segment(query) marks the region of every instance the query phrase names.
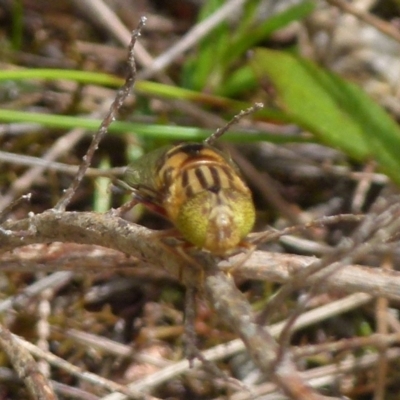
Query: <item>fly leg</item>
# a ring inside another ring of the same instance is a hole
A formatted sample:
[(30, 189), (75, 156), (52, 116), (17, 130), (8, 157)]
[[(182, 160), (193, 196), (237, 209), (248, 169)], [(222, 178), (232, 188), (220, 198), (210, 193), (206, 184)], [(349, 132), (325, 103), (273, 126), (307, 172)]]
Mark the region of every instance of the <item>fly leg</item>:
[[(202, 265), (193, 257), (189, 253), (189, 251), (194, 249), (193, 245), (183, 240), (179, 232), (176, 228), (172, 228), (166, 230), (154, 232), (154, 239), (157, 240), (160, 245), (169, 252), (176, 256), (180, 257), (188, 263), (187, 267), (195, 267), (198, 271), (202, 271)], [(179, 274), (179, 281), (183, 281), (183, 268), (185, 267), (180, 267)], [(175, 239), (175, 243), (167, 243), (166, 240), (170, 240)]]
[(245, 264), (251, 256), (256, 249), (256, 245), (247, 241), (243, 241), (237, 246), (244, 250), (242, 253), (243, 257), (240, 257), (235, 263), (224, 268), (225, 272), (230, 275), (235, 271), (235, 269), (239, 268)]

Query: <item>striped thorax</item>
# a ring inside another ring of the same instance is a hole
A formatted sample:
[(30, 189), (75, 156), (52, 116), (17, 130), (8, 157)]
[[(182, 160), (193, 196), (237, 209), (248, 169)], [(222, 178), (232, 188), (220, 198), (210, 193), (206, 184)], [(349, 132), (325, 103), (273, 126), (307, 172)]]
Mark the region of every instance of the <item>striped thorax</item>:
[(237, 248), (253, 227), (255, 216), (255, 211), (250, 191), (242, 179), (236, 166), (227, 155), (208, 145), (196, 143), (187, 143), (176, 146), (155, 151), (146, 156), (142, 160), (129, 166), (126, 173), (126, 180), (133, 188), (138, 199), (146, 204), (152, 209), (164, 214), (176, 227), (185, 239), (199, 248), (207, 250), (215, 255), (223, 256), (227, 255)]

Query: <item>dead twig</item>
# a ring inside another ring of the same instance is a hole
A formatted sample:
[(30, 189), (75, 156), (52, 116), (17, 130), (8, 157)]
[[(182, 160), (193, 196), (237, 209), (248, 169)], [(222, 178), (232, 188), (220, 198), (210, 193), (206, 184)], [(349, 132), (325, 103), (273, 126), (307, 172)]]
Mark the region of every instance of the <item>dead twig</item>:
[(12, 335), (13, 339), (20, 345), (36, 357), (46, 361), (52, 365), (62, 369), (72, 375), (77, 377), (82, 380), (104, 388), (112, 392), (119, 392), (125, 394), (130, 399), (144, 400), (150, 398), (150, 397), (138, 392), (133, 389), (126, 388), (126, 386), (116, 383), (92, 373), (85, 371), (78, 367), (54, 355), (48, 351), (46, 351), (21, 338)]
[(216, 11), (206, 19), (200, 22), (196, 25), (188, 32), (175, 44), (155, 59), (151, 65), (139, 73), (138, 79), (147, 79), (151, 77), (156, 73), (166, 68), (178, 57), (193, 46), (198, 44), (199, 40), (201, 39), (209, 33), (219, 24), (231, 16), (233, 12), (241, 8), (245, 2), (245, 0), (229, 0)]
[[(77, 268), (92, 272), (102, 270), (112, 263), (117, 268), (144, 268), (143, 272), (151, 265), (159, 269), (163, 277), (167, 276), (171, 279), (179, 279), (179, 268), (183, 269), (183, 279), (193, 273), (193, 268), (185, 268), (185, 262), (170, 252), (153, 240), (154, 232), (148, 229), (107, 214), (68, 212), (56, 214), (50, 211), (20, 221), (9, 221), (3, 224), (3, 231), (0, 231), (0, 251), (6, 251), (36, 243), (61, 242), (103, 246), (136, 257), (131, 259), (109, 250), (95, 248), (87, 254), (88, 248), (71, 248), (69, 244), (60, 245), (55, 243), (45, 251), (39, 247), (27, 248), (0, 256), (0, 271), (16, 270), (21, 271), (31, 271), (39, 269), (36, 265), (40, 264), (44, 271), (56, 271), (62, 269), (72, 271)], [(321, 290), (339, 290), (348, 293), (363, 292), (381, 296), (396, 301), (400, 301), (400, 273), (396, 271), (385, 271), (381, 269), (345, 263), (345, 267), (335, 272), (335, 279), (329, 279), (320, 283)], [(257, 251), (242, 265), (238, 266), (233, 272), (236, 277), (263, 280), (282, 283), (290, 281), (301, 271), (319, 260), (315, 257)], [(230, 269), (232, 265), (237, 265), (242, 256), (240, 254), (218, 264), (221, 270)], [(36, 234), (24, 237), (16, 236), (14, 232), (27, 229), (31, 223), (36, 227)], [(311, 285), (321, 281), (319, 273), (315, 273), (307, 280), (306, 285)], [(78, 258), (81, 263), (76, 264)], [(205, 254), (205, 260), (209, 259)]]
[(373, 26), (381, 32), (390, 37), (400, 43), (400, 33), (398, 29), (394, 26), (379, 18), (365, 11), (358, 8), (352, 4), (343, 0), (327, 0), (328, 3), (339, 8), (343, 11), (353, 15), (364, 22), (372, 26)]
[[(44, 168), (45, 170), (58, 171), (70, 175), (76, 175), (78, 171), (79, 167), (75, 165), (71, 165), (31, 156), (0, 151), (0, 161), (3, 163), (8, 163), (16, 165), (32, 166), (37, 167)], [(126, 168), (120, 167), (112, 168), (106, 171), (94, 168), (88, 168), (85, 175), (87, 176), (96, 177), (103, 176), (110, 177), (114, 177), (118, 175), (122, 175), (125, 169)]]
[(101, 140), (107, 134), (109, 125), (115, 120), (118, 111), (129, 94), (136, 80), (136, 67), (134, 55), (134, 47), (147, 18), (142, 17), (138, 25), (137, 29), (132, 32), (131, 42), (128, 47), (128, 73), (124, 84), (118, 91), (113, 101), (107, 114), (104, 118), (99, 129), (93, 137), (92, 141), (80, 165), (78, 172), (69, 188), (65, 192), (57, 204), (54, 209), (58, 211), (65, 211), (66, 206), (69, 204), (85, 174), (89, 166)]
[(39, 369), (37, 364), (32, 357), (18, 341), (16, 341), (12, 334), (4, 326), (0, 325), (0, 344), (2, 349), (7, 355), (14, 368), (17, 373), (19, 378), (23, 380), (32, 398), (40, 400), (56, 400), (56, 396), (51, 385)]
[(254, 105), (246, 109), (241, 111), (237, 114), (227, 123), (221, 128), (219, 128), (203, 142), (209, 145), (214, 145), (217, 140), (223, 135), (234, 125), (238, 123), (243, 118), (263, 108), (264, 105), (261, 103), (255, 103)]

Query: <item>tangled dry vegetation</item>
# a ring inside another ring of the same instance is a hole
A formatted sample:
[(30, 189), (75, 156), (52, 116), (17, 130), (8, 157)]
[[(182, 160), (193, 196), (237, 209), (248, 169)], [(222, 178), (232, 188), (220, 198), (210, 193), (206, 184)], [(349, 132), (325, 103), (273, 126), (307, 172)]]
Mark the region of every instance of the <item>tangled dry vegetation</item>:
[[(0, 371), (0, 399), (105, 399), (296, 399), (399, 399), (400, 393), (398, 370), (400, 331), (397, 308), (400, 303), (399, 243), (400, 211), (398, 188), (382, 171), (388, 172), (373, 156), (358, 160), (339, 146), (334, 148), (315, 142), (303, 128), (254, 113), (241, 119), (232, 130), (242, 130), (241, 145), (224, 144), (238, 164), (254, 194), (257, 216), (255, 231), (248, 239), (258, 246), (255, 252), (222, 260), (200, 251), (192, 253), (195, 265), (154, 238), (154, 231), (168, 227), (165, 221), (136, 208), (122, 216), (116, 210), (124, 201), (122, 192), (104, 187), (104, 161), (117, 175), (130, 158), (127, 153), (160, 145), (177, 138), (167, 132), (193, 132), (186, 126), (214, 130), (238, 113), (234, 102), (264, 102), (278, 108), (273, 85), (262, 80), (229, 98), (227, 86), (217, 88), (213, 79), (194, 96), (174, 95), (176, 87), (190, 78), (182, 77), (198, 60), (204, 37), (227, 21), (231, 31), (237, 30), (245, 2), (258, 9), (259, 19), (267, 19), (292, 2), (228, 0), (200, 22), (196, 18), (212, 2), (180, 0), (166, 2), (82, 0), (58, 2), (48, 0), (15, 2), (4, 0), (0, 2), (1, 61), (3, 73), (0, 90), (0, 211), (1, 362)], [(316, 3), (304, 18), (298, 17), (255, 45), (282, 49), (295, 48), (298, 53), (358, 84), (398, 121), (398, 74), (400, 35), (395, 25), (399, 10), (396, 2), (379, 6), (372, 1), (333, 1)], [(102, 85), (62, 75), (62, 69), (111, 73), (123, 89)], [(45, 70), (48, 75), (12, 80), (5, 72)], [(104, 121), (92, 144), (86, 122), (96, 118)], [(137, 124), (128, 132), (112, 132), (115, 118)], [(270, 134), (271, 141), (245, 143), (252, 133)], [(168, 93), (152, 92), (150, 81), (166, 84)], [(165, 136), (153, 136), (155, 126), (165, 126)], [(245, 56), (234, 60), (234, 69), (246, 63)], [(56, 69), (59, 79), (49, 78), (49, 69)], [(76, 117), (56, 122), (50, 116)], [(147, 16), (146, 27), (140, 27), (140, 16)], [(39, 122), (34, 115), (45, 115)]]

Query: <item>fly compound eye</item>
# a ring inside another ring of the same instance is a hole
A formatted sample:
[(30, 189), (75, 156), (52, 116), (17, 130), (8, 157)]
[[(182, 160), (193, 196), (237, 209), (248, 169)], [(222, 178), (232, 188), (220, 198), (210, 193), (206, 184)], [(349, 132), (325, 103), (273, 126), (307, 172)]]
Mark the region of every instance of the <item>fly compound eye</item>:
[(189, 199), (183, 204), (179, 212), (176, 222), (177, 227), (185, 239), (192, 243), (199, 248), (203, 248), (207, 236), (208, 224), (208, 217), (212, 208), (209, 193), (204, 191)]

